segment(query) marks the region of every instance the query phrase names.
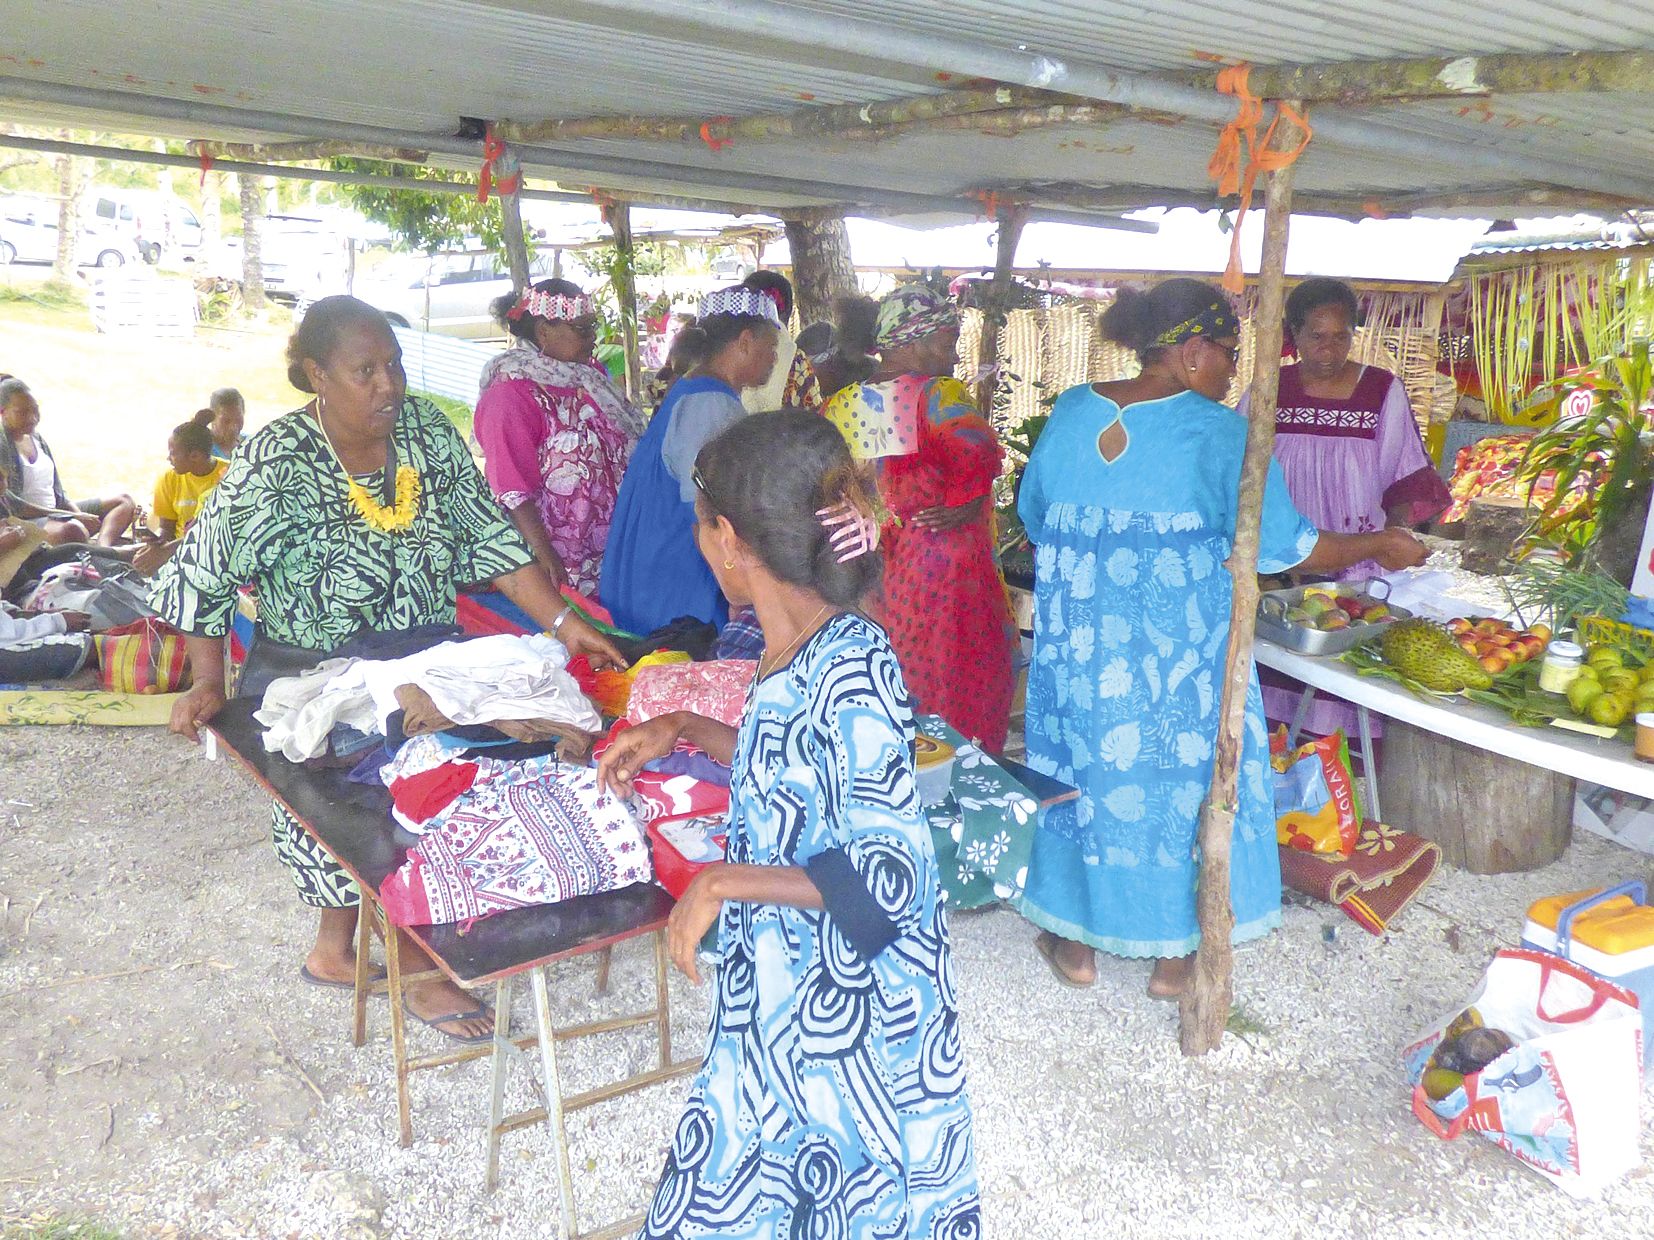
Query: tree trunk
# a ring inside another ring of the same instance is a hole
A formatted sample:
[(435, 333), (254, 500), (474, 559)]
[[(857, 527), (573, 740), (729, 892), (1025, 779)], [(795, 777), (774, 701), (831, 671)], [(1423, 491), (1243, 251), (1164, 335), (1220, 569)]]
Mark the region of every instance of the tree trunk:
[[(80, 161), (71, 156), (58, 156), (55, 161), (58, 183), (59, 201), (57, 251), (54, 262), (53, 273), (55, 280), (71, 281), (77, 270), (78, 237), (80, 229), (80, 203), (85, 181)], [(66, 129), (58, 133), (61, 139), (68, 140), (71, 136)]]
[(251, 174), (237, 174), (238, 192), (243, 229), (242, 262), (243, 301), (249, 312), (261, 312), (265, 306), (265, 297), (262, 264), (262, 227), (265, 214), (262, 191), (258, 178)]
[(1015, 206), (999, 211), (995, 269), (984, 314), (979, 355), (979, 379), (975, 395), (977, 404), (984, 416), (992, 418), (994, 394), (998, 387), (999, 338), (1008, 315), (1008, 306), (1014, 275), (1015, 254), (1028, 213), (1026, 208)]
[(782, 216), (790, 251), (796, 311), (801, 326), (832, 319), (832, 305), (837, 297), (855, 294), (857, 287), (846, 225), (842, 214), (811, 213), (806, 215), (786, 215)]
[[(1243, 747), (1245, 704), (1252, 676), (1252, 654), (1258, 594), (1257, 569), (1263, 499), (1274, 439), (1285, 292), (1285, 269), (1292, 195), (1293, 164), (1270, 173), (1266, 195), (1266, 224), (1259, 275), (1260, 288), (1254, 323), (1256, 363), (1251, 389), (1251, 411), (1239, 486), (1233, 545), (1227, 566), (1233, 578), (1232, 605), (1212, 781), (1199, 826), (1200, 865), (1197, 904), (1200, 941), (1192, 980), (1180, 1003), (1180, 1046), (1185, 1055), (1201, 1054), (1218, 1048), (1231, 1013), (1233, 960), (1231, 938), (1234, 921), (1230, 893), (1230, 853), (1238, 805), (1239, 771)], [(1272, 149), (1289, 150), (1300, 141), (1300, 129), (1283, 113)]]
[(619, 309), (625, 364), (627, 393), (634, 402), (641, 399), (642, 387), (638, 329), (635, 269), (635, 251), (631, 226), (629, 203), (614, 202), (603, 206), (603, 216), (611, 228), (616, 251), (616, 261), (612, 281)]
[(203, 229), (203, 243), (204, 257), (216, 253), (222, 241), (222, 212), (223, 174), (211, 170), (206, 176), (203, 185), (201, 221)]

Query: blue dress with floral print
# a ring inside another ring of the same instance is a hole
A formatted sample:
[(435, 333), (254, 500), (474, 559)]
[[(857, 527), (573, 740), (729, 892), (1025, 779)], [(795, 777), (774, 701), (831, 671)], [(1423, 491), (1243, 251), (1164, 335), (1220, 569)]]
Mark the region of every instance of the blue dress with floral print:
[[(1036, 547), (1035, 647), (1027, 694), (1026, 731), (1030, 765), (1082, 790), (1073, 815), (1053, 815), (1036, 834), (1021, 911), (1037, 926), (1123, 957), (1178, 957), (1195, 949), (1199, 940), (1195, 907), (1197, 824), (1212, 772), (1232, 584), (1225, 563), (1231, 548), (1246, 424), (1233, 410), (1191, 392), (1121, 408), (1088, 386), (1077, 386), (1060, 395), (1023, 476), (1018, 510)], [(1235, 942), (1264, 934), (1280, 920), (1280, 881), (1265, 725), (1255, 672), (1247, 696), (1237, 819), (1231, 860)], [(1271, 464), (1263, 512), (1260, 571), (1281, 572), (1307, 557), (1319, 534), (1293, 507), (1276, 464)], [(1106, 460), (1100, 436), (1118, 421), (1126, 446)]]

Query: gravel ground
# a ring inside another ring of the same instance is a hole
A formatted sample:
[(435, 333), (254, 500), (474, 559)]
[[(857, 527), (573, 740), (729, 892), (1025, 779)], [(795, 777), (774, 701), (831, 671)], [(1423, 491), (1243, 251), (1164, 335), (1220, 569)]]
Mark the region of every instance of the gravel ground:
[[(267, 848), (267, 805), (245, 777), (155, 730), (0, 729), (0, 1017), (0, 1224), (54, 1215), (95, 1218), (129, 1236), (527, 1238), (557, 1234), (558, 1197), (550, 1145), (539, 1128), (506, 1137), (499, 1191), (483, 1191), (486, 1064), (422, 1072), (412, 1079), (416, 1144), (398, 1149), (387, 1018), (376, 1003), (367, 1048), (349, 1047), (347, 996), (302, 986), (294, 976), (313, 927)], [(1582, 834), (1561, 862), (1533, 874), (1487, 878), (1445, 871), (1388, 937), (1373, 939), (1328, 907), (1288, 904), (1283, 931), (1237, 953), (1237, 998), (1246, 1033), (1197, 1061), (1178, 1055), (1175, 1007), (1145, 998), (1146, 964), (1104, 960), (1098, 986), (1084, 993), (1059, 988), (1032, 947), (1033, 930), (1008, 910), (960, 915), (954, 924), (987, 1236), (1017, 1236), (1383, 1236), (1636, 1234), (1654, 1214), (1650, 1163), (1593, 1203), (1576, 1203), (1479, 1138), (1441, 1144), (1411, 1117), (1396, 1054), (1410, 1035), (1467, 994), (1492, 950), (1517, 938), (1524, 908), (1537, 896), (1650, 873), (1650, 859)], [(571, 1129), (586, 1225), (641, 1207), (659, 1169), (685, 1081), (578, 1114)], [(569, 963), (550, 979), (568, 1020), (636, 1009), (651, 984), (645, 943), (619, 948), (612, 996), (594, 1000), (591, 964)], [(577, 1090), (650, 1054), (646, 1032), (600, 1038), (569, 1051), (568, 1087)], [(707, 993), (674, 980), (675, 1030), (679, 1054), (700, 1044), (707, 1017)], [(422, 1029), (414, 1046), (433, 1049), (439, 1040)]]

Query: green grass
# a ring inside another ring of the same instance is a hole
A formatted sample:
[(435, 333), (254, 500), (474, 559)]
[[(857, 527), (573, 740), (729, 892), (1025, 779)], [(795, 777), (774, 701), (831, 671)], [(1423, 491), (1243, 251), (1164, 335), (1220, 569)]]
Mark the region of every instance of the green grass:
[(471, 435), (474, 413), (472, 406), (456, 399), (410, 389), (410, 394), (422, 397), (438, 407), (449, 419), (468, 443)]
[(48, 325), (90, 326), (85, 292), (76, 286), (58, 281), (39, 283), (9, 283), (0, 278), (0, 309), (4, 310), (9, 321), (19, 321)]

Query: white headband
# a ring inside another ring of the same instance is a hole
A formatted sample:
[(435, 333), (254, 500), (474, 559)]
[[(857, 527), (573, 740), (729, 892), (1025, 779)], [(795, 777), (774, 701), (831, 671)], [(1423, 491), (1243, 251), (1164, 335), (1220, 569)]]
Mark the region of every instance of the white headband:
[(569, 295), (539, 291), (529, 288), (524, 291), (506, 316), (514, 321), (527, 314), (550, 320), (569, 321), (595, 315), (595, 309), (591, 298), (586, 294)]
[(782, 326), (779, 314), (774, 302), (766, 293), (738, 286), (715, 291), (704, 296), (699, 306), (699, 316), (705, 318), (719, 314), (762, 318), (778, 327)]

